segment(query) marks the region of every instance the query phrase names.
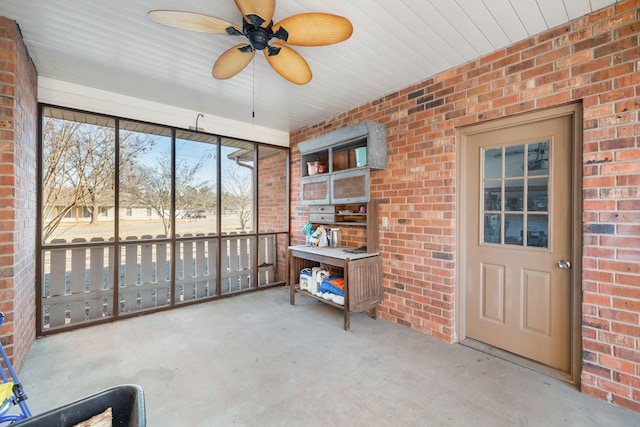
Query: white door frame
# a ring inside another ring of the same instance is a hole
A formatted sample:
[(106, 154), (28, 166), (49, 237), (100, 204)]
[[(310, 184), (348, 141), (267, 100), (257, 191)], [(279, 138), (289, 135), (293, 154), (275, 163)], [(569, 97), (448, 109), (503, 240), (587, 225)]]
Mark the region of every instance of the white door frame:
[(456, 133), (457, 149), (457, 200), (456, 219), (458, 260), (456, 270), (457, 281), (455, 303), (456, 301), (455, 320), (456, 340), (461, 343), (466, 337), (466, 284), (465, 280), (467, 267), (466, 235), (467, 190), (465, 186), (467, 166), (466, 150), (469, 137), (476, 134), (548, 119), (558, 117), (571, 116), (573, 128), (572, 141), (572, 214), (573, 222), (571, 226), (572, 254), (573, 266), (571, 270), (571, 340), (570, 373), (568, 378), (558, 375), (574, 384), (579, 385), (582, 358), (581, 325), (581, 312), (582, 294), (581, 290), (582, 226), (582, 104), (571, 104), (565, 106), (533, 112), (457, 129)]

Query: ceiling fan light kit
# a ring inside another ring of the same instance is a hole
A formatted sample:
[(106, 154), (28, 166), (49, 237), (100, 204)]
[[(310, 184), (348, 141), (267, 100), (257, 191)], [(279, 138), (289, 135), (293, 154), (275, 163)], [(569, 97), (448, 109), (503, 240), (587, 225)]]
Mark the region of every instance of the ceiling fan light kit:
[(275, 10), (275, 0), (234, 0), (243, 18), (242, 28), (221, 18), (193, 12), (170, 10), (152, 10), (147, 15), (155, 22), (176, 28), (222, 35), (244, 36), (248, 42), (238, 44), (223, 53), (214, 64), (212, 74), (215, 79), (228, 79), (238, 74), (251, 62), (256, 51), (263, 51), (268, 62), (275, 71), (290, 82), (300, 85), (308, 83), (312, 77), (311, 69), (305, 59), (288, 45), (305, 46), (323, 46), (341, 42), (349, 38), (353, 31), (352, 23), (344, 17), (325, 13), (304, 13), (288, 17), (275, 24), (272, 20)]

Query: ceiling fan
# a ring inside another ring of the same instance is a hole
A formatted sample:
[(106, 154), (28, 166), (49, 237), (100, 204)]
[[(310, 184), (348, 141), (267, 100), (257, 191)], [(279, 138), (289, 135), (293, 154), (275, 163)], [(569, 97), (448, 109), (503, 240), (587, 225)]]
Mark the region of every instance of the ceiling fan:
[(177, 28), (200, 32), (246, 37), (249, 42), (239, 44), (226, 51), (218, 58), (213, 67), (212, 74), (217, 79), (228, 79), (242, 71), (252, 60), (256, 50), (263, 50), (268, 62), (275, 71), (290, 82), (301, 85), (309, 82), (312, 77), (311, 69), (305, 59), (288, 45), (305, 46), (321, 46), (333, 44), (346, 40), (351, 36), (353, 29), (351, 22), (344, 17), (325, 13), (304, 13), (291, 16), (274, 24), (272, 20), (275, 10), (275, 0), (233, 0), (243, 17), (242, 28), (221, 18), (193, 12), (173, 10), (151, 10), (147, 15), (155, 22)]

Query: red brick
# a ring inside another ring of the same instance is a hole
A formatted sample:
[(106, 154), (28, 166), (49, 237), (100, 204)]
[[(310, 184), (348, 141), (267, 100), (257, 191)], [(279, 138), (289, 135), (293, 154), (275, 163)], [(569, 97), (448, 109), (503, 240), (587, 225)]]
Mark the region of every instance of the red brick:
[(584, 51), (571, 55), (566, 56), (561, 58), (556, 61), (556, 69), (567, 69), (577, 65), (584, 66), (584, 64), (590, 64), (593, 58), (593, 52), (590, 50), (584, 50)]
[(596, 48), (593, 52), (594, 58), (597, 58), (608, 55), (611, 55), (617, 52), (623, 51), (637, 46), (638, 42), (636, 37), (629, 37)]
[(528, 89), (522, 90), (521, 95), (521, 99), (524, 100), (539, 98), (552, 94), (554, 92), (552, 83), (544, 86), (535, 87)]
[(587, 304), (591, 304), (603, 307), (612, 307), (612, 302), (609, 296), (590, 293), (583, 293), (583, 303)]
[(598, 338), (601, 342), (613, 344), (617, 346), (629, 348), (633, 348), (635, 340), (633, 337), (623, 335), (616, 333), (611, 333), (607, 331), (599, 330), (598, 333)]
[(627, 11), (638, 8), (638, 5), (637, 0), (633, 0), (635, 1), (627, 1), (617, 2), (615, 5), (615, 12), (616, 14), (620, 14)]
[(599, 312), (600, 317), (604, 319), (616, 321), (626, 323), (633, 324), (637, 324), (640, 317), (638, 314), (620, 310), (602, 309)]
[[(635, 315), (637, 324), (637, 317), (640, 312), (640, 300), (614, 298), (613, 308), (614, 307), (621, 310), (626, 310), (629, 315)], [(629, 323), (633, 323), (634, 318), (631, 318)]]
[(621, 372), (613, 372), (613, 380), (619, 383), (629, 386), (633, 388), (640, 389), (640, 377), (638, 377)]
[(616, 103), (614, 112), (619, 113), (629, 111), (636, 111), (640, 109), (640, 102), (636, 99), (630, 99), (625, 101)]
[(611, 90), (612, 86), (612, 81), (605, 81), (603, 82), (599, 82), (575, 89), (572, 93), (572, 98), (577, 99), (581, 99), (587, 97), (591, 95), (595, 95), (607, 92)]
[[(602, 70), (610, 68), (612, 64), (612, 58), (608, 57), (604, 57), (596, 60), (585, 62), (578, 63), (572, 67), (572, 75), (575, 76), (582, 74), (589, 73), (593, 73), (598, 70)], [(594, 81), (604, 80), (605, 75), (600, 75), (598, 79), (594, 73)]]
[(503, 58), (497, 60), (491, 64), (493, 69), (495, 70), (496, 69), (503, 68), (516, 63), (519, 62), (521, 58), (520, 53), (515, 53), (510, 55)]
[[(595, 177), (587, 177), (583, 178), (583, 188), (596, 188), (611, 187), (615, 187), (616, 183), (616, 176), (597, 176)], [(597, 159), (597, 157), (591, 157), (584, 160)]]
[(534, 108), (534, 101), (526, 101), (528, 102), (523, 102), (515, 105), (509, 106), (505, 109), (505, 114), (509, 115), (513, 115), (528, 111), (532, 111)]
[(584, 118), (600, 117), (610, 115), (614, 113), (613, 107), (610, 103), (605, 105), (598, 106), (596, 107), (592, 107), (584, 110)]
[[(596, 398), (602, 400), (606, 400), (607, 398), (608, 393), (603, 390), (597, 387), (589, 386), (586, 382), (582, 382), (584, 383), (581, 383), (581, 392), (585, 394)], [(583, 375), (585, 375), (584, 371), (583, 370)]]
[(630, 337), (636, 337), (640, 336), (640, 326), (635, 326), (624, 324), (616, 323), (612, 323), (611, 327), (613, 333), (619, 334), (626, 335)]
[(581, 40), (574, 43), (573, 48), (575, 52), (582, 51), (588, 49), (592, 49), (597, 46), (607, 43), (611, 41), (612, 37), (611, 33), (604, 33), (594, 37), (587, 37)]
[(599, 353), (606, 354), (612, 354), (612, 347), (609, 343), (604, 343), (590, 339), (583, 339), (583, 349)]
[(555, 105), (561, 105), (571, 101), (571, 92), (567, 91), (565, 92), (557, 93), (553, 95), (542, 98), (537, 100), (536, 105), (540, 108), (546, 108)]
[(631, 388), (622, 384), (616, 383), (615, 382), (602, 379), (599, 379), (598, 382), (599, 387), (606, 391), (613, 393), (618, 396), (628, 397), (627, 398), (631, 397)]
[[(556, 90), (561, 90), (572, 87), (587, 85), (591, 83), (591, 78), (588, 76), (580, 76), (575, 78), (571, 78), (571, 74), (569, 69), (563, 69), (553, 72), (538, 73), (537, 75), (527, 72), (523, 73), (523, 81), (534, 77), (536, 86), (541, 86), (553, 83)], [(545, 71), (547, 66), (542, 66), (535, 70)], [(550, 63), (550, 68), (554, 68)]]
[(598, 365), (593, 363), (583, 362), (583, 371), (599, 377), (606, 378), (611, 378), (611, 369)]
[(603, 80), (612, 79), (616, 77), (628, 74), (634, 72), (634, 63), (625, 63), (603, 70), (594, 72), (593, 77), (595, 81), (599, 81)]
[[(602, 319), (594, 317), (587, 316), (583, 316), (582, 323), (583, 327), (589, 327), (601, 330), (610, 331), (610, 320)], [(594, 301), (586, 301), (584, 305), (594, 303)]]
[[(594, 35), (596, 35), (605, 32), (637, 22), (637, 14), (635, 10), (631, 10), (623, 11), (620, 9), (618, 10), (623, 13), (614, 16), (610, 19), (601, 21), (594, 25)], [(631, 0), (632, 3), (634, 0)]]
[(559, 37), (568, 33), (571, 31), (571, 26), (568, 24), (566, 24), (544, 32), (538, 36), (538, 41), (541, 42)]
[(619, 174), (636, 173), (640, 173), (640, 162), (630, 162), (626, 163), (620, 163), (601, 165), (601, 174)]
[[(620, 347), (614, 347), (614, 356), (621, 360), (628, 361), (636, 364), (640, 364), (640, 352), (638, 351)], [(636, 381), (630, 381), (635, 387), (640, 389), (640, 376), (634, 380)]]

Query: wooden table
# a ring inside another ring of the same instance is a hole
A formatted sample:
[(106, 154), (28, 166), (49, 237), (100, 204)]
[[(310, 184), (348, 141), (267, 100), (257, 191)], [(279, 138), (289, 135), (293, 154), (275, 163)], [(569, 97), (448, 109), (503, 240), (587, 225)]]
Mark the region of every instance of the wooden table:
[[(344, 330), (350, 330), (350, 314), (371, 310), (371, 317), (377, 318), (377, 303), (383, 300), (382, 277), (382, 260), (379, 253), (353, 253), (345, 252), (343, 248), (292, 246), (288, 248), (287, 263), (289, 267), (289, 273), (287, 282), (290, 288), (290, 304), (295, 305), (295, 294), (300, 293), (329, 305), (342, 309), (344, 313)], [(300, 289), (299, 283), (300, 271), (304, 268), (311, 268), (322, 265), (342, 268), (345, 287), (344, 293), (345, 297), (344, 306), (311, 294), (307, 291)]]

